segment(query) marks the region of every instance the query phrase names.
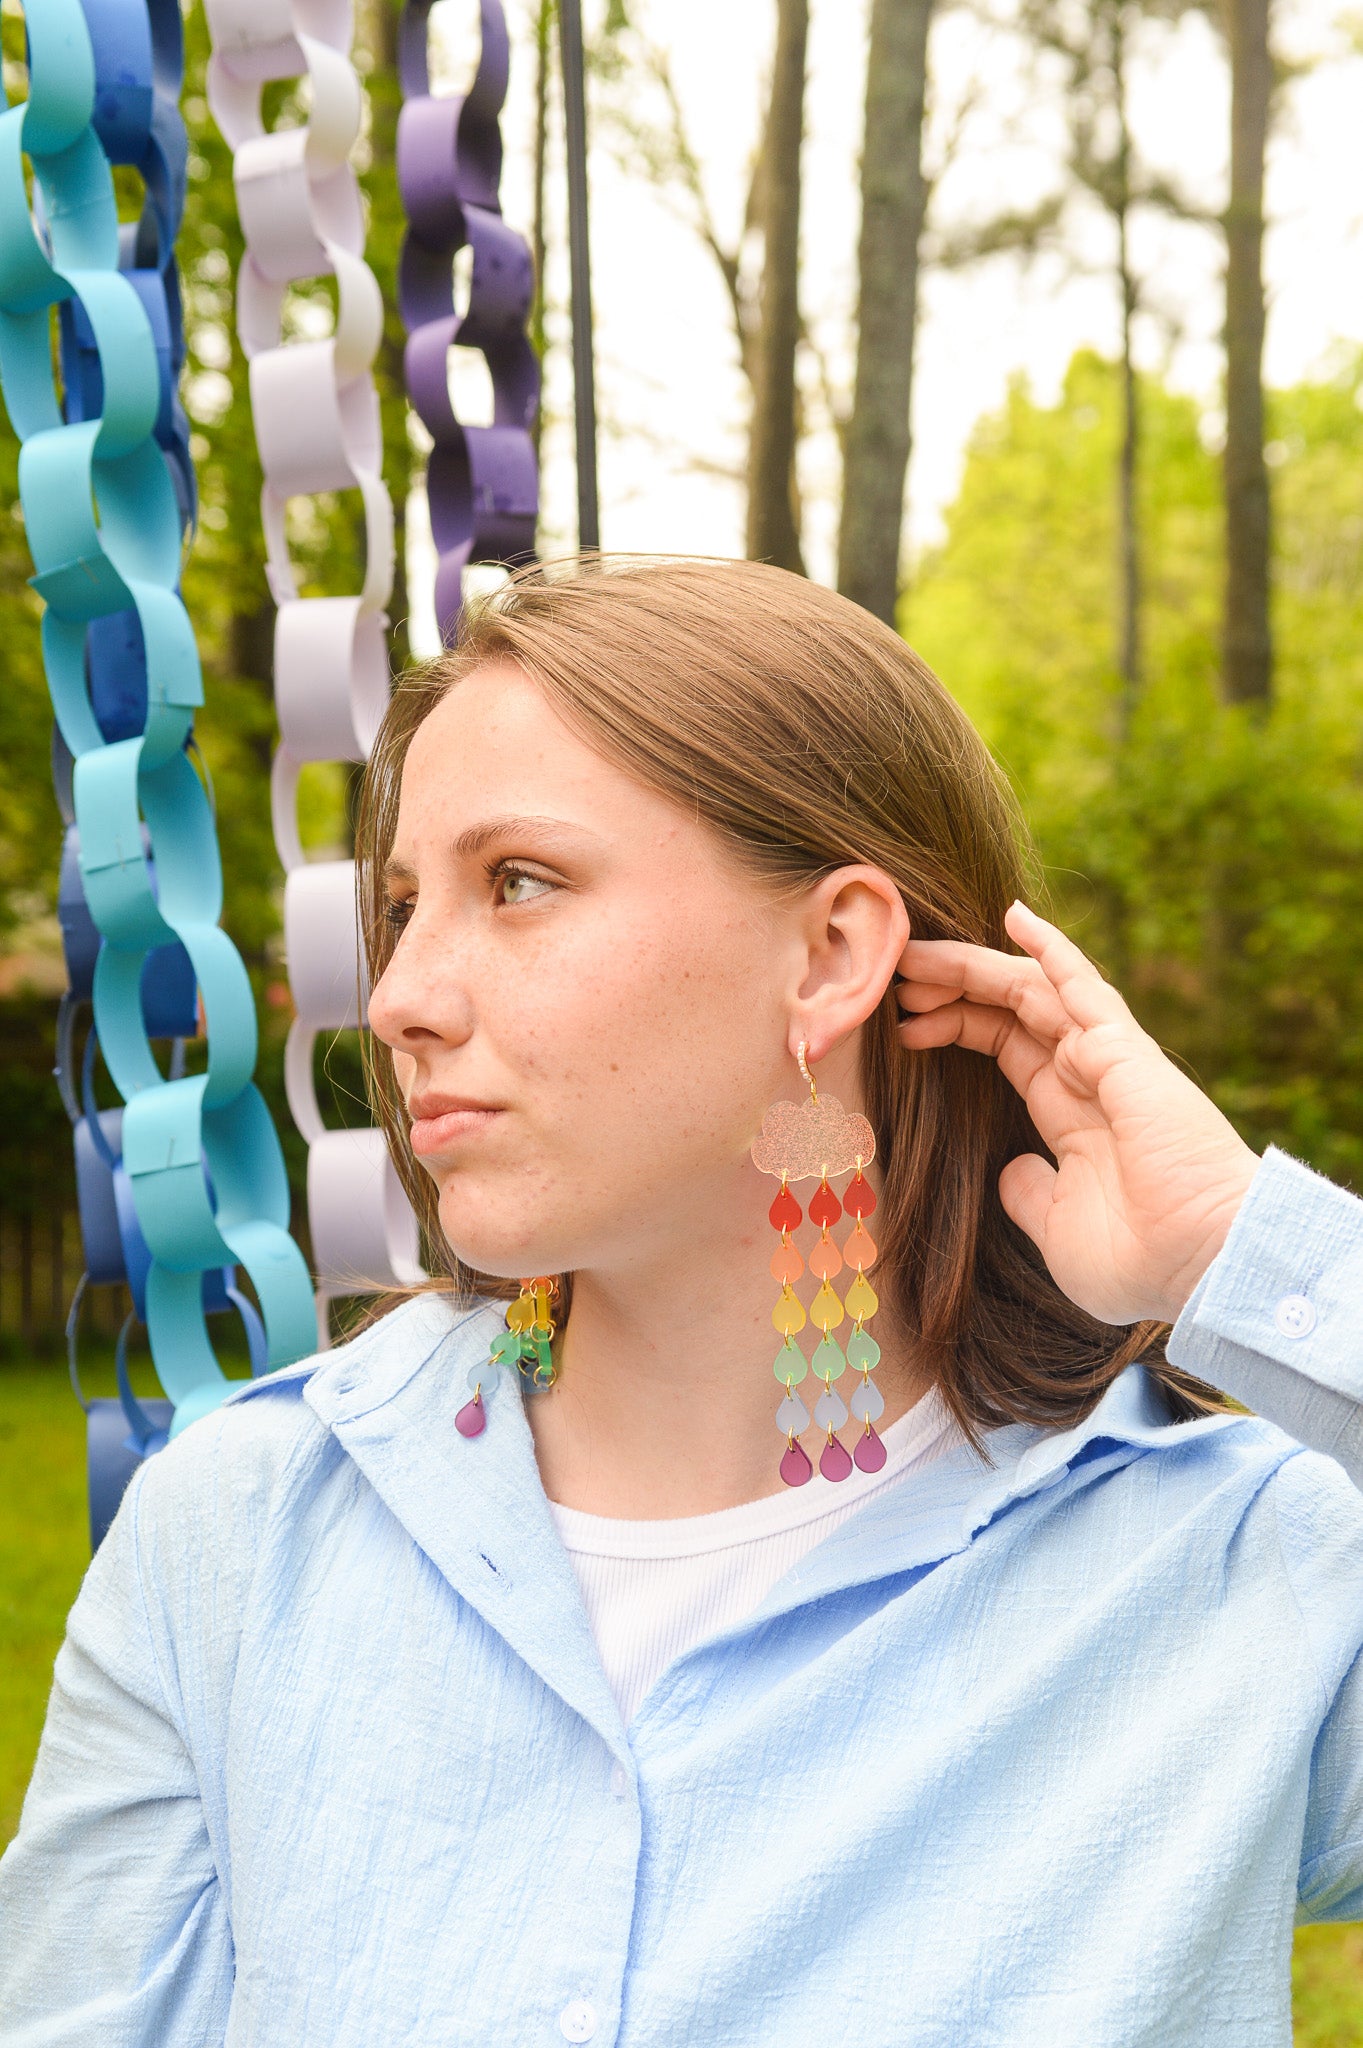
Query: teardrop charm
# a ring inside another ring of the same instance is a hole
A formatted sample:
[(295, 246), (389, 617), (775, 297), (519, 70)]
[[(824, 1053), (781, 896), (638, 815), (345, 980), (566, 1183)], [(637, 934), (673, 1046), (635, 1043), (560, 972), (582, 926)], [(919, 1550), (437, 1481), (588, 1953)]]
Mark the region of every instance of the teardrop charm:
[(884, 1412), (884, 1398), (877, 1386), (867, 1378), (853, 1392), (850, 1403), (850, 1410), (853, 1417), (862, 1423), (875, 1423)]
[(843, 1248), (843, 1254), (846, 1264), (859, 1272), (868, 1269), (876, 1261), (878, 1247), (858, 1219), (854, 1229), (847, 1239)]
[(810, 1461), (802, 1446), (792, 1441), (781, 1458), (779, 1469), (780, 1476), (786, 1485), (794, 1487), (803, 1485), (811, 1479), (813, 1469)]
[(835, 1242), (825, 1231), (809, 1254), (808, 1264), (810, 1272), (821, 1279), (830, 1279), (840, 1272), (844, 1263), (843, 1256)]
[(881, 1349), (876, 1339), (867, 1332), (858, 1328), (849, 1336), (846, 1346), (847, 1363), (855, 1370), (864, 1372), (874, 1370), (881, 1360)]
[(788, 1395), (778, 1406), (776, 1413), (776, 1425), (781, 1434), (787, 1438), (800, 1435), (810, 1424), (810, 1414), (805, 1404), (798, 1396)]
[(777, 1331), (786, 1336), (790, 1336), (804, 1328), (807, 1319), (804, 1307), (788, 1284), (783, 1287), (781, 1295), (772, 1312), (772, 1322)]
[(848, 1291), (846, 1302), (848, 1312), (860, 1321), (875, 1314), (879, 1306), (878, 1297), (864, 1276), (859, 1272)]
[(836, 1340), (830, 1336), (825, 1335), (816, 1347), (811, 1361), (813, 1371), (827, 1383), (840, 1378), (846, 1369), (846, 1357)]
[(769, 1219), (774, 1229), (785, 1231), (797, 1229), (804, 1218), (800, 1205), (787, 1186), (783, 1184), (770, 1205)]
[(845, 1480), (853, 1470), (853, 1460), (837, 1437), (830, 1436), (824, 1446), (819, 1460), (819, 1470), (825, 1478), (836, 1483)]
[(773, 1367), (775, 1376), (780, 1383), (789, 1387), (798, 1384), (808, 1373), (808, 1362), (799, 1346), (788, 1336), (777, 1355)]
[(865, 1431), (858, 1441), (854, 1454), (855, 1465), (864, 1472), (874, 1473), (883, 1469), (887, 1459), (886, 1447), (868, 1421)]
[(800, 1277), (804, 1269), (804, 1263), (799, 1252), (791, 1242), (784, 1241), (770, 1260), (770, 1270), (773, 1278), (784, 1286), (788, 1286)]
[[(810, 1309), (809, 1318), (815, 1326), (826, 1332), (838, 1326), (844, 1319), (844, 1306), (826, 1279), (816, 1295)], [(854, 1285), (867, 1286), (859, 1276)]]
[(456, 1413), (455, 1426), (459, 1433), (466, 1438), (473, 1438), (482, 1433), (486, 1424), (486, 1417), (480, 1391)]
[(874, 1213), (877, 1205), (877, 1197), (859, 1169), (842, 1197), (842, 1205), (847, 1213), (859, 1219)]
[(841, 1218), (842, 1206), (837, 1196), (824, 1178), (808, 1204), (809, 1219), (821, 1228), (832, 1226)]
[(827, 1388), (817, 1401), (813, 1413), (813, 1420), (818, 1427), (827, 1431), (838, 1430), (848, 1420), (848, 1409), (840, 1397)]

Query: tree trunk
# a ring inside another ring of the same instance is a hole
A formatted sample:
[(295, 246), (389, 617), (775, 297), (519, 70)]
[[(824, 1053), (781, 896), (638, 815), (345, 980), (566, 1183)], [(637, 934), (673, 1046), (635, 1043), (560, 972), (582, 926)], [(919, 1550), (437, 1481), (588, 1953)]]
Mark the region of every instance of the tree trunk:
[(862, 217), (859, 248), (859, 334), (853, 407), (846, 434), (837, 588), (890, 625), (895, 623), (907, 463), (910, 450), (910, 402), (917, 304), (918, 251), (925, 201), (921, 146), (925, 102), (926, 56), (932, 0), (873, 0), (870, 26), (862, 169)]
[(1263, 453), (1262, 358), (1266, 321), (1262, 269), (1264, 167), (1271, 95), (1270, 0), (1223, 0), (1232, 79), (1230, 199), (1226, 217), (1226, 435), (1224, 461), (1226, 570), (1222, 689), (1227, 702), (1266, 705), (1272, 694), (1272, 650), (1269, 621), (1270, 517), (1268, 478)]
[(1141, 682), (1141, 586), (1137, 491), (1140, 419), (1138, 390), (1132, 352), (1132, 331), (1139, 290), (1130, 260), (1129, 219), (1131, 200), (1131, 142), (1125, 91), (1125, 36), (1123, 14), (1120, 4), (1113, 17), (1111, 36), (1112, 77), (1118, 122), (1117, 177), (1114, 192), (1118, 250), (1118, 275), (1122, 316), (1122, 440), (1119, 465), (1119, 571), (1121, 613), (1118, 664), (1122, 684), (1121, 737), (1128, 736)]
[(1141, 685), (1141, 574), (1137, 498), (1137, 473), (1140, 425), (1138, 388), (1131, 350), (1131, 332), (1135, 303), (1135, 285), (1127, 264), (1127, 225), (1124, 213), (1121, 219), (1121, 287), (1123, 296), (1122, 363), (1123, 427), (1119, 471), (1119, 530), (1121, 609), (1119, 668), (1123, 688), (1122, 725), (1124, 736), (1129, 730)]
[(747, 555), (804, 574), (795, 483), (796, 424), (795, 361), (799, 329), (800, 166), (809, 0), (777, 0), (777, 35), (764, 147), (760, 218), (764, 243), (759, 326), (754, 349), (754, 395), (748, 457)]

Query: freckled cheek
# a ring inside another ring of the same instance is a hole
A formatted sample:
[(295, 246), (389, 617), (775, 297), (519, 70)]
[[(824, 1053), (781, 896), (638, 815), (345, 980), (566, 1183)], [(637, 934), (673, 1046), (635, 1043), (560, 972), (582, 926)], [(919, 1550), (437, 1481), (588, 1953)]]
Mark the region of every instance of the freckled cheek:
[(573, 936), (571, 942), (543, 946), (509, 967), (505, 959), (489, 965), (478, 1000), (479, 1020), (512, 1066), (567, 1075), (601, 1072), (639, 1032), (655, 1040), (666, 1020), (666, 949), (655, 932), (622, 933), (616, 928)]

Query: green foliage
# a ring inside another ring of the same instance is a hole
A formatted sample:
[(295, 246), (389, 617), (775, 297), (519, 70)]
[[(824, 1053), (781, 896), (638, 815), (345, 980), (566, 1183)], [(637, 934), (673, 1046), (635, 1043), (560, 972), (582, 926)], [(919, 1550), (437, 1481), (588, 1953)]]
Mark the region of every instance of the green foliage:
[(1128, 995), (1147, 1028), (1189, 1066), (1257, 1147), (1274, 1140), (1339, 1179), (1363, 1187), (1363, 1031), (1356, 936), (1363, 908), (1363, 419), (1356, 400), (1363, 360), (1343, 359), (1329, 377), (1272, 398), (1276, 494), (1278, 698), (1264, 718), (1219, 703), (1217, 623), (1222, 574), (1218, 463), (1202, 442), (1195, 404), (1147, 380), (1140, 513), (1145, 563), (1146, 687), (1127, 714), (1117, 673), (1116, 466), (1120, 398), (1114, 369), (1087, 352), (1073, 359), (1059, 402), (1043, 407), (1017, 384), (1002, 412), (976, 430), (944, 543), (925, 560), (905, 607), (904, 629), (978, 723), (1015, 782), (1040, 850), (1059, 915)]

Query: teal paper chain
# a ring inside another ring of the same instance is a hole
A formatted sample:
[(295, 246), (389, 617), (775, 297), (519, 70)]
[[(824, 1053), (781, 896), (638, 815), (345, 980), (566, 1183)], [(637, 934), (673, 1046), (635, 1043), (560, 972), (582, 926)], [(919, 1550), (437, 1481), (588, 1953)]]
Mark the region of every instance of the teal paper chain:
[[(108, 1071), (126, 1104), (121, 1137), (138, 1220), (153, 1258), (147, 1286), (147, 1322), (154, 1364), (182, 1429), (230, 1392), (207, 1335), (200, 1277), (206, 1269), (240, 1264), (254, 1285), (264, 1320), (269, 1368), (308, 1353), (317, 1340), (310, 1278), (288, 1230), (289, 1192), (279, 1140), (253, 1077), (258, 1042), (252, 992), (241, 957), (221, 927), (221, 867), (210, 801), (184, 749), (203, 688), (193, 632), (178, 591), (182, 544), (174, 483), (154, 437), (159, 372), (151, 327), (133, 288), (119, 271), (118, 222), (111, 170), (91, 125), (96, 73), (79, 0), (45, 0), (28, 15), (30, 99), (0, 114), (0, 388), (20, 442), (19, 487), (38, 591), (45, 603), (41, 641), (56, 720), (75, 762), (74, 797), (84, 891), (103, 942), (93, 982), (94, 1021)], [(205, 1073), (164, 1078), (144, 1029), (139, 982), (147, 952), (178, 937), (190, 956), (201, 996), (208, 1050)], [(88, 622), (131, 609), (140, 624), (147, 674), (147, 721), (141, 736), (106, 743), (85, 688)], [(50, 309), (74, 296), (85, 311), (99, 356), (104, 398), (100, 418), (64, 424), (54, 380)], [(25, 195), (25, 156), (31, 163), (41, 231)], [(154, 891), (143, 849), (144, 820), (157, 875)]]

